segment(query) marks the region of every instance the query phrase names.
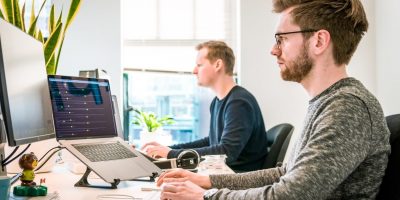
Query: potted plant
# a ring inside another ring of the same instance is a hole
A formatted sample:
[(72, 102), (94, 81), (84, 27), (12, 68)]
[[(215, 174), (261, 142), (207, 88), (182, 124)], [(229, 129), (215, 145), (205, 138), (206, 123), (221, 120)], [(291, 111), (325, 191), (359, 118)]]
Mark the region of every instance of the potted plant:
[(0, 0), (0, 17), (19, 28), (23, 31), (34, 37), (38, 40), (43, 43), (44, 49), (46, 68), (48, 74), (56, 74), (57, 69), (61, 51), (66, 31), (76, 15), (76, 14), (79, 9), (81, 4), (81, 0), (71, 0), (71, 2), (66, 20), (63, 23), (62, 16), (62, 10), (56, 20), (55, 15), (55, 5), (53, 4), (50, 11), (48, 25), (49, 30), (49, 34), (48, 38), (44, 38), (40, 29), (36, 25), (39, 17), (43, 8), (47, 1), (48, 0), (44, 0), (39, 10), (37, 15), (35, 15), (34, 10), (34, 1), (32, 0), (31, 14), (29, 24), (29, 26), (25, 26), (27, 22), (25, 22), (25, 2), (21, 8), (18, 0)]
[(173, 120), (172, 116), (168, 115), (161, 117), (157, 117), (154, 113), (150, 112), (146, 112), (133, 108), (133, 111), (137, 113), (136, 114), (132, 123), (140, 126), (144, 129), (140, 132), (140, 139), (142, 144), (153, 141), (156, 141), (160, 143), (168, 143), (172, 142), (172, 138), (170, 134), (166, 132), (162, 129), (162, 126), (166, 125), (170, 125), (176, 122)]

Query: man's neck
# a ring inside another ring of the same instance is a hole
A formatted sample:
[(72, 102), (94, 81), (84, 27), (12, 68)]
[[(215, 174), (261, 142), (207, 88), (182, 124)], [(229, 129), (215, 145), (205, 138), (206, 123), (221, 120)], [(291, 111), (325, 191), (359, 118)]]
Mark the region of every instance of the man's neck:
[(212, 88), (212, 89), (216, 94), (217, 98), (220, 100), (226, 97), (231, 90), (236, 84), (234, 81), (232, 76), (224, 76), (217, 80)]
[(301, 83), (306, 90), (312, 99), (313, 98), (318, 95), (331, 86), (335, 83), (344, 78), (348, 77), (346, 70), (345, 65), (338, 66), (334, 65), (330, 65), (332, 66), (322, 67), (314, 67), (310, 72), (301, 82)]

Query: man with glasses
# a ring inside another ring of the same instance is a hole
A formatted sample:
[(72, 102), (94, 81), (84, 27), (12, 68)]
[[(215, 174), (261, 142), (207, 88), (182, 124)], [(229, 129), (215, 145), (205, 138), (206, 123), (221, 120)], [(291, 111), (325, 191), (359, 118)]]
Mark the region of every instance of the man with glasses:
[(161, 175), (158, 181), (159, 185), (164, 183), (160, 199), (204, 199), (222, 199), (294, 199), (298, 200), (323, 199), (375, 199), (385, 171), (390, 150), (389, 139), (389, 133), (380, 104), (372, 94), (357, 80), (347, 76), (346, 68), (362, 37), (367, 30), (368, 24), (362, 4), (359, 0), (321, 0), (317, 1), (305, 0), (273, 0), (275, 12), (280, 13), (280, 19), (275, 37), (276, 43), (271, 50), (271, 54), (276, 56), (283, 80), (298, 82), (303, 86), (311, 98), (303, 129), (291, 152), (285, 165), (281, 167), (239, 174), (203, 176), (182, 170), (169, 171)]

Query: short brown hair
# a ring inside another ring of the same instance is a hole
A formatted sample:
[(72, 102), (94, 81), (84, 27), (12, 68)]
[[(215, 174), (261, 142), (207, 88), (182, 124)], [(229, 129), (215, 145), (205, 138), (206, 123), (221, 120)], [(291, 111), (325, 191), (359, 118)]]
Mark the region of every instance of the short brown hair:
[(233, 70), (235, 63), (235, 57), (233, 51), (225, 42), (219, 41), (215, 41), (211, 40), (213, 41), (209, 41), (202, 43), (201, 43), (196, 46), (196, 50), (200, 50), (204, 48), (208, 48), (208, 52), (207, 59), (212, 63), (214, 63), (217, 59), (221, 59), (224, 63), (225, 67), (225, 72), (230, 75), (233, 75)]
[(273, 0), (273, 4), (274, 12), (279, 13), (291, 7), (295, 8), (291, 11), (293, 23), (299, 25), (302, 30), (309, 29), (319, 30), (322, 29), (327, 30), (331, 36), (333, 47), (333, 54), (336, 64), (348, 64), (358, 45), (362, 37), (368, 28), (368, 21), (363, 6), (359, 0), (317, 0), (319, 1), (311, 0)]

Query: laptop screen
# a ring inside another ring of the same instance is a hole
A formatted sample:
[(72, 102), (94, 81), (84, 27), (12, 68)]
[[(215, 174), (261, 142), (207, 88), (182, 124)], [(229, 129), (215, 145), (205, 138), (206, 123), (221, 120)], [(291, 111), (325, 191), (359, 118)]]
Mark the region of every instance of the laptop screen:
[(53, 115), (57, 139), (77, 139), (88, 138), (111, 137), (117, 136), (117, 133), (115, 125), (112, 104), (110, 86), (108, 80), (102, 79), (52, 75), (48, 75), (48, 80), (53, 112)]

